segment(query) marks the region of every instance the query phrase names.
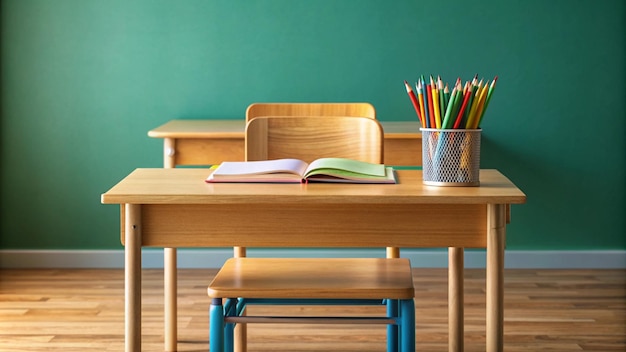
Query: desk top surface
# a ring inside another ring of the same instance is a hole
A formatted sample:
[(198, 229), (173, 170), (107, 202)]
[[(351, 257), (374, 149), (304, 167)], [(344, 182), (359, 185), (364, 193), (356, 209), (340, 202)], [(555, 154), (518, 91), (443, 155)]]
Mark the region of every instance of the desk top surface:
[[(243, 138), (245, 127), (245, 120), (241, 119), (228, 120), (209, 119), (205, 120), (172, 120), (148, 132), (148, 137), (159, 138)], [(386, 137), (397, 138), (421, 138), (420, 126), (417, 121), (379, 121), (383, 127)]]
[(169, 169), (158, 168), (154, 169), (137, 169), (100, 197), (103, 204), (214, 204), (286, 203), (303, 202), (317, 204), (342, 203), (349, 204), (489, 204), (520, 204), (526, 202), (526, 195), (497, 170), (480, 170), (480, 187), (442, 187), (423, 185), (421, 170), (396, 170), (399, 184), (366, 184), (320, 183), (296, 184), (230, 183), (209, 184), (204, 181), (212, 171), (207, 168), (175, 168)]

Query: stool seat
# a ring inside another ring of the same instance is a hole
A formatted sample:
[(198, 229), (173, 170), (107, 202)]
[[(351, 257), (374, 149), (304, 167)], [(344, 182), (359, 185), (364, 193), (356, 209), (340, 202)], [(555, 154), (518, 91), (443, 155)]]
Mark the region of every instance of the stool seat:
[(413, 299), (414, 291), (410, 262), (407, 258), (229, 258), (209, 286), (208, 295), (212, 298), (227, 298), (236, 297), (286, 299), (311, 298), (336, 299)]
[[(410, 261), (404, 258), (244, 258), (229, 258), (208, 286), (208, 295), (212, 299), (210, 309), (210, 351), (234, 351), (234, 325), (252, 323), (276, 323), (351, 324), (387, 324), (387, 343), (389, 352), (415, 352), (415, 322), (414, 289)], [(326, 317), (276, 316), (246, 316), (245, 309), (250, 304), (307, 305), (386, 305), (387, 316), (330, 316)]]

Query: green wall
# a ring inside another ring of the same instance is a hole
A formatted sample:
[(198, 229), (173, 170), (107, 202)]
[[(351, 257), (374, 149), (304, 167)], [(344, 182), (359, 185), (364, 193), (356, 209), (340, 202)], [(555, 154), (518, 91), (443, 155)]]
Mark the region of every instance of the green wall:
[(136, 167), (161, 167), (161, 141), (147, 137), (147, 131), (173, 118), (243, 118), (247, 104), (259, 101), (367, 101), (374, 104), (381, 120), (416, 120), (402, 80), (413, 82), (420, 75), (440, 74), (448, 83), (477, 75), (490, 79), (499, 75), (497, 88), (484, 120), (482, 168), (499, 168), (529, 195), (527, 204), (513, 206), (513, 220), (508, 233), (508, 249), (626, 249), (625, 207), (626, 119), (626, 4), (623, 0), (427, 1), (334, 0), (302, 1), (276, 0), (167, 1), (163, 0), (2, 0), (1, 26), (1, 249), (120, 249), (118, 207), (100, 204), (100, 195)]

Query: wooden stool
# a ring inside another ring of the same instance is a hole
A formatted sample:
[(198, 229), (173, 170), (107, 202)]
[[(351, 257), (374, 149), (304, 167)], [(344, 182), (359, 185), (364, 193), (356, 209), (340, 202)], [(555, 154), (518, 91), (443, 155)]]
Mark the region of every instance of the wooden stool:
[[(211, 299), (210, 316), (210, 351), (233, 351), (233, 331), (236, 323), (309, 323), (332, 324), (387, 324), (388, 351), (415, 351), (415, 323), (414, 290), (409, 259), (400, 258), (231, 258), (225, 263), (209, 286), (208, 293)], [(387, 305), (387, 316), (356, 317), (342, 316), (323, 317), (285, 316), (252, 316), (242, 315), (249, 304), (295, 305)]]

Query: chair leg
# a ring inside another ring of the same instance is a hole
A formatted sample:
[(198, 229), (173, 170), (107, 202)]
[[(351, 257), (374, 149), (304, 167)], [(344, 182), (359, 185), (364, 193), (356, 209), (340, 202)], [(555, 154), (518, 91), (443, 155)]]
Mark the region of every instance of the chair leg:
[[(234, 342), (234, 350), (237, 352), (247, 352), (247, 324), (243, 323), (239, 323), (241, 324), (237, 324), (236, 329), (233, 336)], [(237, 258), (242, 257), (246, 257), (247, 255), (246, 247), (234, 247), (234, 257)], [(242, 310), (238, 315), (245, 315), (245, 311)]]
[[(233, 323), (224, 323), (224, 352), (233, 352), (235, 348), (235, 328), (237, 324)], [(235, 298), (226, 299), (226, 302), (223, 307), (224, 315), (224, 321), (228, 317), (236, 316), (240, 315), (239, 311), (240, 307), (239, 300)]]
[[(388, 352), (415, 352), (415, 307), (413, 299), (405, 300), (396, 300), (386, 299), (387, 317), (397, 318), (397, 324), (389, 324), (387, 328), (387, 348)], [(236, 301), (227, 300), (226, 306), (223, 306), (222, 299), (218, 298), (212, 300), (209, 313), (210, 329), (209, 333), (210, 351), (223, 351), (232, 352), (234, 349), (234, 332), (235, 324), (231, 323), (225, 324), (225, 310), (229, 311), (228, 315), (232, 314), (237, 315), (241, 307), (237, 307)]]
[[(397, 324), (388, 324), (387, 327), (387, 352), (398, 352), (399, 338), (399, 330)], [(387, 316), (391, 318), (399, 318), (399, 311), (398, 300), (386, 299)]]
[(413, 299), (407, 300), (400, 300), (400, 346), (402, 352), (415, 352), (415, 305)]
[(224, 336), (224, 351), (227, 352), (233, 352), (234, 350), (234, 334), (235, 324), (231, 323), (227, 323), (226, 325), (225, 323)]
[(224, 312), (222, 304), (222, 299), (218, 298), (213, 300), (210, 306), (209, 317), (209, 343), (211, 352), (224, 351)]

